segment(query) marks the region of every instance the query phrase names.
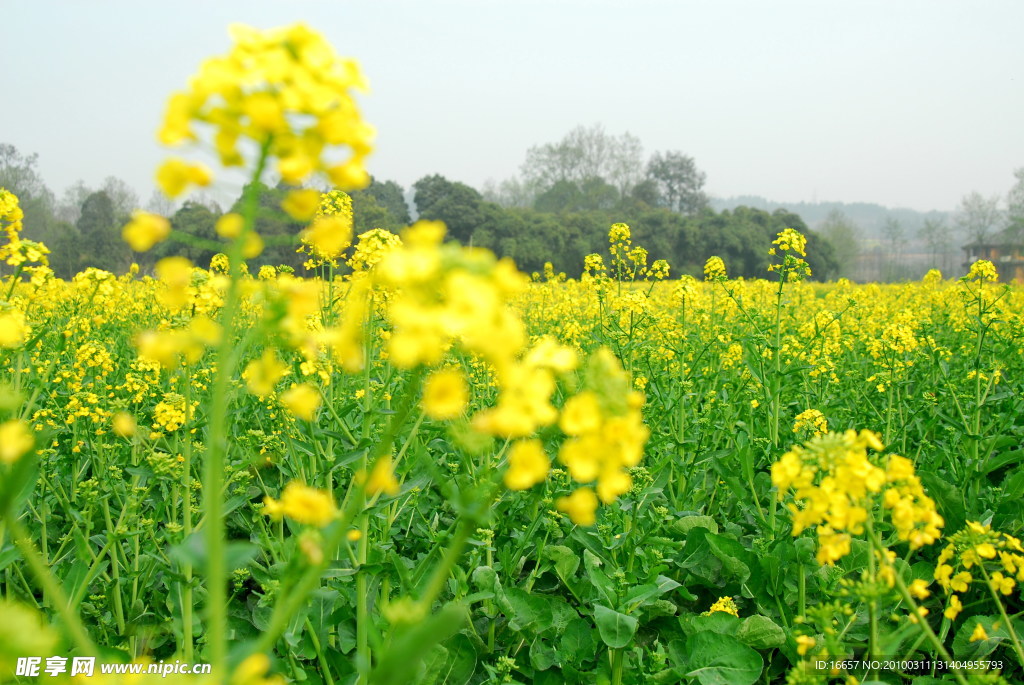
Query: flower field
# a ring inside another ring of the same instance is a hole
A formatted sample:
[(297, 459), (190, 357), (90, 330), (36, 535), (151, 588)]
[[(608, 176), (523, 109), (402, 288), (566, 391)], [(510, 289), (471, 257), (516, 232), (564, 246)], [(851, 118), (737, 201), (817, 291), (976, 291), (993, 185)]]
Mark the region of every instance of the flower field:
[[(309, 224), (294, 246), (309, 257), (307, 276), (271, 267), (248, 269), (264, 242), (252, 229), (255, 198), (217, 224), (219, 255), (206, 266), (175, 256), (158, 261), (152, 274), (87, 269), (68, 282), (52, 278), (45, 246), (21, 239), (18, 197), (0, 189), (0, 399), (0, 682), (139, 682), (139, 676), (24, 672), (24, 658), (89, 656), (108, 663), (211, 664), (211, 675), (148, 676), (153, 682), (490, 683), (1011, 683), (1024, 681), (1024, 550), (1019, 539), (1024, 518), (1024, 291), (997, 282), (993, 264), (978, 261), (964, 278), (889, 285), (809, 282), (805, 237), (787, 228), (771, 246), (772, 266), (761, 280), (730, 280), (727, 263), (712, 257), (701, 280), (672, 274), (670, 265), (634, 243), (626, 223), (610, 226), (607, 252), (588, 256), (584, 274), (521, 274), (509, 260), (446, 240), (443, 224), (420, 221), (398, 235), (375, 229), (354, 237), (347, 190), (362, 185), (373, 133), (349, 96), (363, 76), (306, 27), (266, 32), (237, 28), (232, 53), (205, 62), (187, 90), (172, 96), (159, 138), (168, 145), (202, 144), (226, 167), (240, 167), (257, 180), (272, 172), (294, 187), (283, 210)], [(207, 166), (174, 156), (156, 172), (168, 196), (215, 181)], [(138, 212), (123, 233), (136, 253), (175, 237), (164, 217)], [(300, 187), (318, 172), (339, 190)]]

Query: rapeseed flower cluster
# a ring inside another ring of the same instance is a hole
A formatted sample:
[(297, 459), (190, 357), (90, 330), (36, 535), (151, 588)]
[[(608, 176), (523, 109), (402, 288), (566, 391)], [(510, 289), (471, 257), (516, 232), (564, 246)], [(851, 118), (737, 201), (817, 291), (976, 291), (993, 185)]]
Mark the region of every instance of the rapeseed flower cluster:
[[(212, 143), (224, 167), (245, 166), (247, 152), (255, 150), (276, 161), (276, 170), (285, 182), (296, 186), (317, 172), (324, 172), (334, 185), (343, 188), (362, 187), (369, 181), (362, 162), (371, 151), (374, 129), (363, 121), (350, 91), (368, 88), (357, 62), (339, 58), (322, 36), (303, 24), (264, 31), (236, 24), (229, 29), (234, 43), (228, 54), (206, 60), (191, 81), (187, 90), (172, 95), (158, 137), (163, 144), (174, 145), (199, 139), (196, 123), (213, 128)], [(202, 166), (172, 159), (164, 163), (157, 176), (163, 190), (174, 197), (189, 186), (209, 183), (211, 176)], [(338, 149), (349, 149), (348, 159), (336, 161)]]
[(31, 330), (24, 313), (21, 309), (9, 303), (0, 301), (0, 349), (11, 349), (21, 347), (29, 337)]
[(828, 427), (827, 420), (819, 410), (815, 409), (808, 409), (797, 415), (794, 420), (793, 432), (798, 433), (802, 431), (807, 431), (816, 436), (822, 435), (828, 432)]
[[(559, 450), (558, 457), (574, 481), (585, 485), (568, 498), (562, 498), (555, 504), (559, 509), (567, 512), (575, 522), (584, 525), (592, 523), (596, 500), (609, 504), (630, 490), (632, 482), (628, 469), (639, 465), (649, 433), (640, 413), (644, 400), (642, 393), (632, 390), (629, 376), (612, 353), (604, 347), (592, 354), (587, 366), (583, 390), (567, 400), (561, 411), (559, 426), (568, 437)], [(577, 493), (590, 490), (587, 485), (596, 481), (596, 499)]]
[(792, 488), (795, 502), (788, 504), (793, 517), (793, 534), (798, 535), (807, 528), (815, 527), (819, 544), (817, 556), (820, 563), (833, 564), (850, 552), (851, 536), (863, 534), (875, 509), (889, 511), (891, 523), (900, 540), (907, 541), (912, 550), (934, 542), (939, 537), (943, 519), (937, 512), (933, 501), (925, 493), (910, 461), (898, 455), (889, 455), (884, 458), (869, 456), (869, 450), (877, 453), (883, 450), (879, 437), (871, 432), (849, 430), (843, 433), (830, 433), (814, 437), (802, 446), (795, 446), (772, 466), (771, 477), (781, 499)]
[(717, 281), (727, 279), (727, 271), (723, 260), (717, 256), (713, 256), (707, 259), (704, 267), (705, 281)]
[(264, 498), (264, 513), (275, 520), (279, 520), (283, 517), (287, 517), (299, 523), (323, 527), (329, 524), (336, 518), (338, 513), (333, 500), (328, 493), (305, 485), (297, 481), (287, 483), (278, 501), (268, 496)]
[(345, 263), (352, 269), (354, 274), (361, 274), (370, 270), (391, 250), (401, 246), (402, 242), (400, 237), (384, 229), (376, 228), (362, 233), (358, 237), (351, 256)]
[(721, 597), (713, 603), (709, 609), (701, 614), (703, 616), (709, 616), (714, 613), (725, 613), (737, 617), (739, 617), (738, 608), (734, 599), (729, 596)]
[(23, 267), (30, 264), (40, 264), (45, 266), (48, 262), (47, 255), (51, 252), (43, 243), (22, 239), (20, 235), (23, 227), (22, 223), (24, 216), (16, 195), (0, 186), (0, 227), (6, 238), (6, 242), (0, 246), (0, 260), (13, 267)]
[(5, 233), (8, 243), (13, 243), (17, 241), (22, 228), (23, 212), (20, 207), (19, 201), (16, 195), (5, 188), (0, 187), (0, 229)]
[(963, 608), (961, 596), (968, 592), (972, 583), (988, 584), (992, 595), (1011, 595), (1024, 580), (1024, 547), (1018, 538), (992, 530), (991, 526), (969, 521), (964, 529), (951, 536), (948, 543), (939, 556), (934, 574), (935, 579), (949, 597), (944, 615), (951, 620), (955, 619)]
[(961, 280), (969, 282), (973, 281), (988, 282), (994, 282), (998, 281), (998, 273), (994, 264), (988, 260), (976, 260), (971, 266), (968, 273)]
[[(524, 324), (507, 301), (525, 288), (528, 280), (509, 260), (497, 260), (491, 252), (442, 243), (444, 225), (436, 222), (420, 222), (405, 231), (400, 242), (374, 234), (374, 263), (366, 277), (353, 280), (340, 326), (324, 333), (339, 364), (351, 371), (364, 367), (364, 326), (378, 304), (389, 328), (384, 336), (382, 356), (397, 368), (438, 367), (454, 346), (485, 364), (498, 390), (496, 402), (473, 413), (468, 422), (476, 432), (512, 440), (505, 482), (510, 489), (525, 489), (546, 479), (551, 463), (539, 441), (529, 439), (541, 428), (558, 424), (567, 437), (558, 454), (577, 484), (596, 484), (596, 496), (574, 493), (561, 506), (579, 523), (592, 523), (598, 499), (608, 504), (631, 488), (627, 469), (639, 463), (648, 434), (640, 414), (643, 396), (632, 390), (629, 377), (609, 350), (595, 352), (585, 370), (584, 390), (568, 399), (560, 412), (552, 402), (559, 378), (575, 370), (579, 364), (575, 350), (544, 336), (528, 347)], [(465, 414), (471, 399), (464, 371), (457, 365), (432, 370), (424, 384), (421, 405), (425, 414), (436, 420), (450, 420)]]
[(313, 222), (301, 235), (301, 245), (297, 252), (308, 254), (309, 258), (304, 265), (308, 270), (318, 266), (325, 265), (336, 268), (340, 256), (351, 243), (353, 231), (353, 214), (351, 197), (343, 191), (335, 190), (319, 195), (319, 202)]
[(804, 280), (812, 274), (809, 264), (801, 257), (806, 257), (806, 238), (793, 228), (784, 228), (777, 236), (768, 252), (770, 256), (776, 256), (779, 252), (783, 253), (781, 262), (772, 264), (768, 268), (768, 272), (778, 272), (782, 280), (786, 282), (795, 282)]
[(131, 221), (122, 229), (122, 237), (135, 252), (146, 252), (156, 244), (166, 239), (170, 235), (171, 227), (167, 219), (161, 216), (140, 210), (133, 213)]

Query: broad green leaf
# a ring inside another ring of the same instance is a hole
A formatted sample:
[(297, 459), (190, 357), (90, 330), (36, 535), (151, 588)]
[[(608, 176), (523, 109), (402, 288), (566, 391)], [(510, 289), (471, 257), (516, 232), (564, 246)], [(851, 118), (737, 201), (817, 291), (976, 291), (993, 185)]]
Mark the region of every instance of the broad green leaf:
[(611, 648), (623, 648), (630, 642), (638, 627), (638, 622), (636, 618), (618, 612), (601, 605), (596, 605), (594, 615), (600, 636), (603, 642)]
[(551, 608), (548, 597), (530, 593), (518, 588), (511, 588), (505, 591), (505, 596), (511, 611), (509, 618), (509, 627), (517, 631), (530, 631), (534, 633), (541, 633), (550, 627), (552, 619)]
[[(978, 659), (989, 655), (1002, 643), (1006, 642), (1010, 637), (1004, 622), (999, 616), (974, 615), (964, 620), (955, 634), (952, 645), (953, 655), (958, 659)], [(971, 638), (979, 622), (989, 638), (971, 642)], [(995, 625), (1000, 626), (995, 629)]]
[(687, 677), (695, 678), (703, 685), (752, 685), (760, 677), (763, 666), (763, 660), (759, 653), (730, 636), (707, 632), (701, 632), (688, 637), (682, 655), (685, 661), (680, 670)]
[(434, 614), (415, 624), (395, 627), (392, 628), (394, 635), (390, 644), (379, 656), (379, 662), (368, 678), (371, 685), (404, 685), (413, 681), (426, 655), (438, 644), (443, 642), (458, 631), (465, 623), (468, 617), (465, 607), (459, 604), (448, 604)]
[(670, 528), (684, 537), (695, 527), (702, 527), (715, 534), (719, 533), (719, 528), (717, 523), (711, 516), (695, 515), (692, 515), (683, 517), (671, 523)]
[(476, 650), (469, 638), (462, 634), (456, 634), (452, 638), (442, 645), (436, 645), (426, 659), (426, 667), (422, 676), (414, 682), (418, 685), (466, 685), (471, 679), (476, 668), (477, 660)]
[(594, 554), (588, 550), (583, 550), (584, 564), (591, 583), (600, 594), (600, 598), (605, 600), (610, 605), (615, 605), (617, 602), (616, 594), (612, 582), (600, 567), (603, 562)]
[(539, 636), (533, 640), (529, 650), (529, 656), (531, 665), (537, 670), (544, 671), (559, 663), (559, 655), (552, 645)]
[(741, 642), (755, 649), (766, 649), (779, 647), (786, 643), (786, 634), (784, 630), (768, 617), (760, 615), (753, 615), (743, 619), (736, 633), (736, 638)]
[(579, 567), (580, 563), (580, 556), (570, 548), (558, 545), (548, 545), (544, 550), (544, 557), (551, 561), (554, 567), (557, 576), (564, 582), (568, 579), (572, 579)]
[(658, 576), (655, 583), (646, 584), (635, 587), (630, 590), (622, 602), (620, 606), (630, 609), (640, 606), (680, 586), (678, 582), (665, 576)]
[(559, 650), (564, 659), (577, 663), (593, 656), (595, 642), (592, 628), (588, 621), (581, 618), (570, 622), (562, 633)]

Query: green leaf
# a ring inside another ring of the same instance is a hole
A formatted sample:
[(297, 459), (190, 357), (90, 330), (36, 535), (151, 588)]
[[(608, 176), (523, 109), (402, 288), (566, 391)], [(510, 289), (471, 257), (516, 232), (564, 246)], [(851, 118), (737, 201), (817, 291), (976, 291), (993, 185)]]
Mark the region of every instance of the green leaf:
[(702, 527), (715, 534), (719, 533), (719, 528), (717, 523), (711, 516), (693, 515), (682, 517), (671, 524), (669, 528), (685, 537), (694, 527)]
[(1020, 461), (1024, 460), (1024, 450), (1020, 449), (1015, 449), (990, 456), (985, 462), (983, 468), (983, 472), (987, 475), (997, 470)]
[[(1006, 642), (1010, 637), (1005, 625), (1000, 616), (990, 616), (976, 615), (968, 618), (963, 622), (957, 631), (952, 644), (953, 655), (958, 659), (972, 660), (981, 658), (990, 654), (1002, 643)], [(970, 640), (976, 627), (980, 623), (987, 634), (989, 638), (972, 642)], [(997, 624), (999, 625), (998, 631), (992, 627)]]
[(510, 588), (504, 593), (511, 611), (509, 618), (509, 627), (517, 631), (524, 631), (529, 630), (536, 633), (542, 632), (550, 627), (552, 620), (552, 613), (548, 598), (541, 595), (531, 594), (519, 588)]
[(464, 606), (452, 603), (445, 606), (436, 613), (415, 624), (394, 627), (392, 642), (380, 655), (380, 661), (369, 677), (369, 682), (373, 685), (405, 685), (414, 680), (415, 676), (426, 656), (434, 647), (456, 633), (468, 620), (468, 612)]
[(594, 615), (600, 636), (603, 642), (611, 648), (623, 648), (630, 642), (638, 627), (638, 622), (636, 618), (617, 612), (602, 605), (596, 605)]
[(530, 646), (529, 655), (531, 665), (537, 670), (544, 671), (559, 663), (559, 656), (557, 652), (548, 642), (544, 641), (542, 637), (537, 637)]
[(6, 474), (0, 477), (0, 517), (8, 513), (13, 516), (18, 516), (23, 505), (34, 491), (38, 478), (40, 460), (33, 451), (11, 464)]
[(573, 578), (580, 565), (580, 558), (578, 554), (568, 547), (557, 545), (548, 545), (544, 550), (543, 556), (552, 562), (557, 576), (564, 582), (569, 579)]
[(709, 632), (699, 632), (688, 638), (681, 656), (684, 660), (679, 669), (688, 677), (695, 678), (703, 685), (752, 685), (760, 676), (763, 666), (762, 657), (755, 650), (728, 636)]
[(476, 650), (469, 638), (462, 634), (456, 634), (443, 645), (437, 645), (432, 649), (425, 662), (425, 668), (424, 675), (414, 682), (418, 685), (466, 685), (471, 679), (476, 668), (477, 660)]
[(665, 576), (658, 575), (655, 583), (646, 584), (635, 587), (630, 590), (621, 604), (621, 607), (634, 608), (648, 603), (652, 600), (680, 586), (678, 582)]
[(786, 641), (786, 634), (784, 630), (768, 617), (760, 615), (752, 615), (742, 621), (736, 633), (736, 638), (741, 642), (755, 649), (767, 649), (781, 647)]
[(1002, 485), (1004, 497), (1018, 499), (1024, 496), (1024, 471), (1016, 471), (1008, 474)]
[(958, 530), (965, 525), (966, 516), (963, 497), (956, 487), (936, 474), (926, 471), (920, 471), (919, 475), (927, 494), (935, 500), (939, 512), (945, 520), (945, 529), (953, 531)]
[(585, 620), (581, 618), (569, 623), (562, 633), (559, 650), (564, 659), (577, 663), (593, 656), (595, 642), (591, 625)]
[(599, 568), (603, 563), (601, 559), (591, 552), (585, 549), (583, 554), (584, 560), (584, 565), (592, 585), (597, 589), (601, 596), (609, 605), (613, 605), (617, 604), (617, 599), (613, 584), (606, 574)]
[(702, 527), (696, 527), (689, 532), (678, 564), (707, 587), (722, 588), (731, 583), (743, 584), (751, 577), (751, 568), (755, 566), (754, 556), (735, 540), (723, 535), (717, 535)]
[(679, 617), (679, 623), (684, 633), (689, 636), (702, 632), (708, 632), (733, 636), (737, 633), (741, 623), (739, 618), (725, 612), (717, 611), (706, 616), (689, 614)]

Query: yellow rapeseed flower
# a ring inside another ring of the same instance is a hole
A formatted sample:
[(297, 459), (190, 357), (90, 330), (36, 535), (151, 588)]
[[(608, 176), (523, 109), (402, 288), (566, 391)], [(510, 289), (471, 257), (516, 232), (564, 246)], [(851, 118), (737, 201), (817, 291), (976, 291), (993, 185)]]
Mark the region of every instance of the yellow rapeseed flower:
[(310, 226), (300, 236), (303, 243), (307, 245), (314, 256), (324, 260), (336, 260), (351, 243), (352, 233), (352, 224), (350, 220), (340, 216), (325, 216), (316, 218)]
[(990, 639), (980, 620), (978, 621), (969, 639), (970, 643)]
[(944, 616), (950, 620), (955, 620), (964, 607), (957, 595), (951, 595), (947, 607), (944, 611)]
[(313, 386), (306, 383), (291, 385), (289, 389), (281, 394), (281, 402), (293, 415), (301, 419), (312, 421), (321, 403), (321, 393)]
[(282, 209), (294, 219), (298, 221), (308, 221), (315, 215), (320, 204), (321, 193), (315, 189), (296, 189), (289, 192), (281, 204)]
[(250, 393), (262, 398), (272, 393), (276, 384), (286, 375), (287, 367), (272, 349), (266, 349), (261, 357), (250, 362), (243, 372), (242, 377), (246, 382)]
[(132, 437), (135, 433), (137, 428), (136, 421), (134, 417), (126, 412), (118, 412), (113, 418), (112, 426), (114, 433), (121, 437), (128, 438)]
[(424, 411), (430, 418), (437, 420), (445, 420), (458, 417), (465, 411), (468, 401), (468, 389), (463, 372), (459, 368), (449, 367), (432, 372), (424, 384), (421, 404)]
[(169, 158), (159, 167), (156, 173), (157, 183), (166, 196), (175, 198), (182, 194), (190, 185), (207, 186), (212, 182), (212, 173), (205, 165), (187, 162), (178, 158)]
[(0, 348), (16, 348), (21, 346), (28, 338), (30, 329), (26, 322), (25, 315), (21, 310), (15, 308), (11, 308), (6, 310), (0, 310)]
[(541, 441), (537, 439), (516, 441), (510, 449), (508, 458), (509, 464), (508, 468), (504, 475), (504, 483), (510, 490), (525, 490), (536, 484), (544, 481), (550, 469), (550, 461), (544, 451)]
[(910, 593), (917, 599), (925, 599), (931, 594), (927, 587), (929, 582), (923, 579), (916, 579), (911, 582), (909, 589)]
[(244, 226), (244, 219), (240, 214), (234, 213), (226, 213), (218, 219), (215, 225), (215, 230), (218, 235), (227, 239), (235, 239), (242, 233)]
[(379, 458), (366, 481), (365, 487), (367, 494), (372, 495), (383, 493), (392, 496), (399, 494), (400, 487), (398, 482), (394, 475), (393, 466), (393, 462), (390, 456), (385, 455)]
[(976, 280), (984, 282), (994, 282), (998, 280), (998, 273), (996, 267), (991, 261), (985, 260), (977, 260), (971, 266), (968, 273), (964, 278), (964, 280), (972, 281)]
[(142, 211), (135, 211), (131, 220), (123, 229), (122, 236), (134, 252), (145, 252), (169, 236), (171, 227), (167, 219), (158, 215)]
[(34, 435), (26, 421), (19, 419), (13, 419), (0, 424), (0, 463), (11, 464), (17, 461), (30, 451), (34, 445)]
[(707, 615), (718, 612), (724, 613), (738, 617), (738, 608), (732, 597), (728, 596), (724, 597), (721, 597), (712, 604), (707, 613)]
[(278, 502), (269, 496), (264, 498), (264, 513), (272, 518), (277, 519), (285, 516), (299, 523), (314, 525), (321, 527), (325, 526), (332, 522), (337, 516), (337, 511), (333, 500), (328, 493), (307, 486), (297, 481), (291, 481), (285, 488)]
[(717, 256), (711, 256), (706, 262), (704, 268), (705, 280), (710, 281), (723, 280), (727, 278), (727, 274), (725, 265), (722, 259)]
[(556, 499), (556, 506), (558, 510), (566, 513), (575, 524), (583, 526), (592, 526), (596, 521), (596, 511), (598, 504), (598, 499), (593, 490), (587, 487), (582, 487), (577, 489), (568, 496)]

